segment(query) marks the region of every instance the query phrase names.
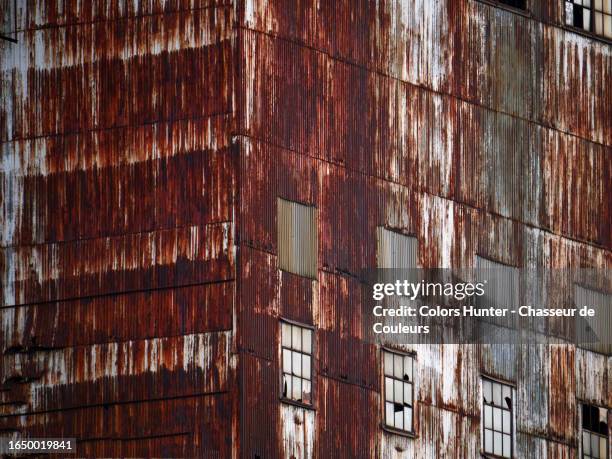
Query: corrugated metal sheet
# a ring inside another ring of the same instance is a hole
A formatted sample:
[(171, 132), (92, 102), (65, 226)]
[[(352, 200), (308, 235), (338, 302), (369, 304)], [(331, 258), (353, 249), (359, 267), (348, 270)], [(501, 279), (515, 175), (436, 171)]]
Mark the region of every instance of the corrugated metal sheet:
[[(563, 343), (529, 348), (516, 345), (404, 345), (417, 354), (415, 439), (382, 431), (379, 348), (362, 337), (362, 268), (377, 266), (381, 235), (413, 235), (402, 258), (423, 267), (475, 267), (477, 255), (514, 267), (612, 268), (611, 200), (612, 134), (605, 121), (612, 119), (611, 46), (563, 28), (563, 1), (527, 1), (531, 14), (523, 15), (475, 0), (407, 0), (342, 2), (257, 0), (215, 0), (44, 2), (18, 2), (14, 30), (18, 43), (0, 42), (0, 273), (2, 303), (0, 431), (77, 438), (82, 456), (261, 457), (326, 457), (331, 450), (344, 457), (392, 458), (475, 457), (480, 453), (480, 374), (516, 382), (518, 398), (517, 457), (568, 458), (577, 455), (577, 400), (611, 407), (611, 357)], [(315, 325), (314, 411), (279, 402), (278, 322), (280, 317)], [(284, 271), (284, 225), (277, 198), (316, 207), (316, 238), (309, 246), (310, 258), (294, 257), (303, 267)]]
[(595, 343), (583, 344), (585, 348), (608, 355), (612, 355), (612, 294), (608, 294), (576, 285), (574, 295), (576, 307), (580, 308), (584, 305), (588, 305), (594, 309), (595, 313), (595, 317), (586, 319), (599, 341)]
[[(609, 117), (610, 91), (602, 86), (611, 63), (610, 47), (559, 28), (563, 21), (563, 2), (529, 2), (531, 18), (478, 1), (366, 1), (343, 4), (308, 1), (289, 7), (283, 2), (254, 0), (239, 6), (241, 115), (240, 120), (241, 175), (242, 217), (241, 239), (248, 247), (251, 271), (257, 265), (276, 280), (275, 216), (272, 212), (275, 196), (315, 204), (319, 212), (319, 283), (310, 283), (282, 274), (281, 286), (292, 285), (299, 293), (287, 297), (275, 290), (272, 299), (253, 308), (268, 311), (271, 328), (277, 311), (288, 311), (308, 323), (311, 313), (317, 332), (319, 368), (315, 443), (353, 457), (476, 457), (480, 451), (480, 374), (516, 382), (519, 402), (517, 457), (573, 457), (576, 453), (575, 397), (582, 395), (578, 371), (587, 371), (572, 345), (540, 345), (536, 350), (520, 345), (404, 346), (417, 353), (418, 367), (417, 439), (401, 437), (382, 431), (377, 349), (361, 343), (361, 268), (376, 266), (382, 232), (415, 235), (416, 264), (425, 267), (476, 267), (477, 255), (513, 267), (565, 268), (570, 267), (611, 268), (610, 199), (610, 137), (601, 123)], [(274, 444), (281, 445), (301, 434), (301, 425), (293, 431), (278, 431)], [(330, 421), (331, 409), (341, 412), (350, 405), (351, 420)], [(249, 309), (251, 295), (263, 298), (252, 283), (243, 308)], [(609, 376), (599, 370), (591, 377), (602, 384)], [(246, 434), (258, 436), (264, 429), (252, 425)], [(272, 334), (258, 333), (259, 349)]]
[(417, 253), (418, 242), (416, 237), (411, 237), (380, 227), (377, 230), (377, 248), (378, 268), (413, 269), (418, 267), (417, 262), (418, 258)]
[(318, 238), (317, 211), (315, 207), (308, 206), (278, 198), (277, 202), (278, 242), (278, 252), (279, 268), (300, 275), (316, 279), (318, 267), (317, 259), (318, 249)]
[[(1, 297), (0, 430), (6, 435), (77, 437), (79, 454), (84, 457), (230, 457), (238, 438), (236, 357), (234, 353), (235, 249), (236, 150), (230, 141), (235, 109), (232, 80), (235, 70), (234, 8), (232, 2), (137, 2), (122, 0), (114, 2), (17, 2), (16, 20), (12, 27), (18, 43), (0, 42), (0, 273)], [(3, 15), (8, 1), (0, 2)]]

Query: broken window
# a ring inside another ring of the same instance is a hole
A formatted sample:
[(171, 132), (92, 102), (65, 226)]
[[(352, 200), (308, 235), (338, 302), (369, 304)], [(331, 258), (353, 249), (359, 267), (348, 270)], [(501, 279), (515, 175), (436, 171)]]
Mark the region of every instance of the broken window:
[(296, 274), (315, 279), (317, 275), (317, 228), (316, 207), (308, 206), (279, 198), (277, 206), (277, 219), (278, 257), (280, 269)]
[(282, 376), (282, 397), (286, 399), (292, 400), (306, 404), (312, 404), (311, 397), (313, 332), (310, 328), (289, 323), (285, 321), (281, 322)]
[(586, 404), (582, 404), (582, 458), (591, 459), (591, 458), (608, 459), (608, 409)]
[(512, 386), (483, 377), (482, 382), (483, 402), (482, 406), (483, 432), (483, 450), (485, 454), (493, 455), (498, 457), (509, 458), (513, 458), (513, 413), (514, 389)]
[(612, 38), (612, 0), (565, 0), (565, 10), (566, 24), (595, 34), (607, 38)]
[(384, 424), (389, 427), (408, 432), (413, 432), (414, 394), (414, 356), (383, 350), (384, 394), (385, 405), (384, 408)]

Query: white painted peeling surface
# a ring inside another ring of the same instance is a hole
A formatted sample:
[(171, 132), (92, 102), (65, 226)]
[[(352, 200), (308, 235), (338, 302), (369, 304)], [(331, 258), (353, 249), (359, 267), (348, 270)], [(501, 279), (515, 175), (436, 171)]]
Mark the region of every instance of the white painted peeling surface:
[[(0, 48), (0, 72), (15, 70), (21, 79), (26, 78), (29, 69), (48, 70), (92, 63), (107, 59), (119, 58), (126, 60), (146, 55), (151, 56), (199, 48), (230, 39), (233, 32), (231, 18), (234, 10), (228, 7), (212, 8), (212, 16), (207, 12), (181, 13), (181, 20), (185, 23), (180, 27), (168, 28), (163, 15), (146, 16), (127, 19), (125, 36), (132, 39), (112, 40), (112, 45), (96, 48), (96, 33), (103, 33), (113, 39), (118, 22), (114, 21), (93, 23), (79, 27), (53, 27), (17, 33), (18, 44)], [(47, 46), (48, 43), (54, 43), (53, 47)], [(194, 26), (197, 20), (199, 27)], [(78, 34), (75, 41), (74, 33)]]
[(576, 364), (576, 398), (580, 400), (600, 406), (612, 406), (612, 389), (609, 385), (609, 367), (612, 357), (610, 357), (587, 350), (576, 348), (575, 358)]
[(282, 442), (283, 448), (282, 457), (287, 459), (298, 458), (312, 458), (313, 456), (315, 425), (315, 411), (283, 403), (280, 406), (280, 420), (282, 432)]
[[(216, 382), (205, 375), (212, 371), (218, 371), (221, 379), (218, 384), (225, 385), (230, 356), (231, 331), (223, 332), (194, 334), (177, 337), (171, 337), (74, 347), (30, 353), (11, 353), (2, 355), (2, 364), (4, 368), (10, 369), (10, 373), (3, 375), (3, 381), (12, 377), (20, 377), (31, 379), (28, 383), (31, 396), (30, 406), (16, 406), (17, 410), (27, 409), (35, 411), (45, 403), (45, 397), (51, 396), (51, 389), (66, 386), (158, 372), (162, 370), (173, 372), (180, 370), (192, 375), (198, 370), (204, 372), (202, 391), (219, 389), (212, 386)], [(170, 348), (175, 352), (167, 352)]]

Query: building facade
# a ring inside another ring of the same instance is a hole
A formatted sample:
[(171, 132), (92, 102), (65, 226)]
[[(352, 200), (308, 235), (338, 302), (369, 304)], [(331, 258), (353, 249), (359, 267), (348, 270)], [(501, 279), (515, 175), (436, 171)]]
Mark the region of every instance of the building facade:
[(612, 359), (607, 348), (586, 349), (567, 343), (530, 346), (452, 344), (380, 347), (362, 337), (363, 268), (377, 267), (470, 268), (484, 262), (512, 268), (612, 268), (612, 49), (608, 26), (612, 1), (391, 0), (345, 2), (257, 0), (43, 2), (2, 0), (0, 123), (0, 279), (2, 287), (0, 430), (2, 436), (75, 437), (80, 455), (90, 457), (289, 457), (474, 458), (484, 454), (521, 458), (609, 457), (612, 414)]

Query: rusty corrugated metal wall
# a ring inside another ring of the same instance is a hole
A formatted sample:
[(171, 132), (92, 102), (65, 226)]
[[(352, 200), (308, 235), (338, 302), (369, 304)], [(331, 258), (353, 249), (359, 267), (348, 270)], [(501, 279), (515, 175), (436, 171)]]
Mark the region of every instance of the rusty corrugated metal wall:
[[(473, 0), (288, 1), (283, 0), (19, 2), (12, 31), (18, 43), (0, 42), (0, 275), (2, 303), (0, 431), (3, 435), (76, 436), (84, 456), (328, 457), (332, 450), (344, 457), (473, 458), (480, 454), (480, 373), (517, 382), (517, 458), (576, 457), (578, 441), (577, 399), (612, 407), (611, 357), (567, 345), (533, 347), (452, 345), (416, 347), (416, 439), (401, 437), (381, 430), (380, 351), (360, 337), (361, 268), (377, 266), (377, 227), (418, 237), (417, 258), (422, 267), (473, 267), (478, 255), (512, 266), (612, 267), (612, 128), (611, 45), (563, 29), (563, 0), (528, 1), (529, 16)], [(279, 402), (279, 316), (316, 326), (313, 391), (315, 411)], [(278, 270), (277, 198), (317, 207), (317, 279)]]
[[(404, 0), (347, 2), (246, 0), (238, 10), (240, 191), (239, 260), (239, 338), (241, 349), (241, 450), (244, 457), (288, 457), (477, 458), (481, 454), (480, 375), (484, 374), (517, 383), (516, 456), (522, 458), (576, 458), (580, 432), (577, 400), (612, 407), (611, 357), (567, 345), (522, 347), (507, 345), (406, 346), (416, 352), (416, 439), (403, 437), (381, 430), (380, 350), (361, 339), (361, 268), (376, 266), (377, 228), (382, 226), (418, 238), (418, 261), (421, 267), (475, 267), (477, 255), (514, 267), (612, 267), (611, 193), (612, 147), (612, 46), (562, 28), (564, 1), (528, 1), (529, 15), (474, 0)], [(316, 325), (314, 411), (278, 401), (278, 316)], [(278, 197), (318, 207), (318, 275), (315, 281), (279, 270), (275, 202)]]
[(17, 5), (9, 31), (18, 43), (0, 42), (1, 89), (0, 96), (0, 265), (1, 298), (0, 433), (4, 436), (77, 437), (80, 457), (229, 457), (237, 433), (236, 358), (232, 352), (235, 285), (235, 222), (236, 154), (230, 141), (235, 109), (232, 80), (235, 70), (234, 8), (231, 1), (140, 1), (50, 2), (2, 0), (3, 13)]

